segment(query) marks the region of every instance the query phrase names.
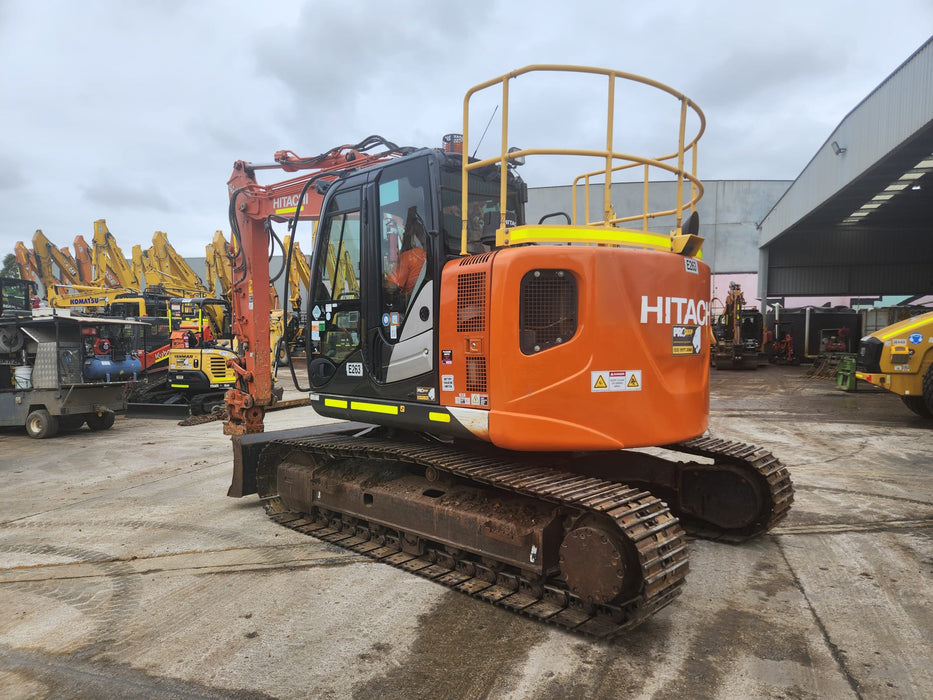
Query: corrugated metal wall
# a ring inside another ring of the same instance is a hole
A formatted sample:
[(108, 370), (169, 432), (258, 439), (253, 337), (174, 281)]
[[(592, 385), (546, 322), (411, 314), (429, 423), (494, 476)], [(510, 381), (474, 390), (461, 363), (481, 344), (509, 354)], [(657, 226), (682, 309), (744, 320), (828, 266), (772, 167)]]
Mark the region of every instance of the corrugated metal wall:
[[(703, 258), (711, 267), (714, 273), (753, 273), (758, 271), (758, 235), (757, 224), (786, 190), (790, 181), (730, 181), (705, 181), (705, 192), (697, 207), (700, 218), (700, 235), (706, 238), (703, 249)], [(572, 187), (530, 188), (526, 214), (529, 223), (537, 223), (541, 216), (557, 211), (572, 212)], [(643, 204), (643, 183), (614, 183), (612, 190), (612, 204), (617, 216), (641, 213)], [(649, 210), (667, 210), (673, 208), (676, 195), (676, 185), (672, 182), (652, 182), (649, 186)], [(602, 219), (603, 188), (599, 186), (592, 189), (590, 196), (590, 220)], [(675, 224), (672, 216), (653, 221), (650, 231), (668, 234)], [(581, 213), (584, 206), (582, 195), (578, 192), (578, 206)], [(640, 230), (640, 222), (633, 222), (632, 227)], [(563, 223), (555, 218), (551, 223)]]
[(768, 250), (768, 296), (801, 295), (911, 295), (933, 288), (933, 267), (926, 261), (933, 260), (933, 233), (921, 236), (914, 230), (890, 231), (881, 236), (874, 230), (829, 229), (818, 234), (794, 233), (782, 238), (779, 245), (771, 245)]

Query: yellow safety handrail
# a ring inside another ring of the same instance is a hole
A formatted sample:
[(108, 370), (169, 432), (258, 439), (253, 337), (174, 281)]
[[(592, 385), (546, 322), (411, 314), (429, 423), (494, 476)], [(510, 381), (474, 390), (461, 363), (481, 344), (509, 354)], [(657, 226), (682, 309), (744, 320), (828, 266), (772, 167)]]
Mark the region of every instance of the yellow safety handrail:
[[(694, 211), (703, 193), (703, 186), (697, 176), (697, 144), (705, 129), (705, 116), (698, 106), (683, 94), (659, 82), (630, 73), (594, 67), (543, 64), (527, 66), (474, 86), (465, 95), (463, 109), (461, 220), (461, 255), (467, 255), (469, 187), (469, 175), (471, 171), (497, 164), (503, 174), (500, 181), (499, 226), (496, 233), (496, 246), (533, 242), (569, 242), (635, 246), (671, 250), (690, 255), (696, 254), (702, 241), (699, 237), (679, 235), (685, 210)], [(608, 77), (606, 136), (606, 149), (533, 148), (509, 150), (509, 82), (531, 72), (560, 72), (602, 75)], [(573, 181), (573, 207), (570, 227), (533, 225), (507, 228), (507, 169), (510, 161), (537, 155), (566, 156), (585, 156), (604, 159), (605, 167), (576, 177)], [(678, 147), (675, 152), (654, 158), (614, 151), (614, 105), (617, 79), (640, 83), (670, 94), (680, 102)], [(501, 84), (501, 135), (499, 155), (470, 162), (469, 155), (470, 101), (477, 93)], [(644, 166), (643, 208), (639, 214), (616, 216), (611, 205), (612, 173), (639, 166)], [(651, 169), (659, 169), (676, 177), (676, 199), (672, 208), (649, 211), (648, 185)], [(589, 222), (590, 189), (592, 178), (603, 176), (603, 219)], [(649, 233), (649, 220), (672, 215), (676, 218), (676, 228), (668, 235)], [(582, 179), (586, 212), (582, 225), (577, 219), (577, 188)], [(700, 121), (696, 133), (688, 140), (686, 132), (688, 115), (692, 111)], [(619, 228), (619, 224), (642, 220), (642, 230)], [(684, 181), (690, 182), (690, 199), (684, 202)], [(604, 229), (599, 232), (579, 230), (581, 226)], [(690, 158), (690, 170), (684, 168), (688, 154)]]

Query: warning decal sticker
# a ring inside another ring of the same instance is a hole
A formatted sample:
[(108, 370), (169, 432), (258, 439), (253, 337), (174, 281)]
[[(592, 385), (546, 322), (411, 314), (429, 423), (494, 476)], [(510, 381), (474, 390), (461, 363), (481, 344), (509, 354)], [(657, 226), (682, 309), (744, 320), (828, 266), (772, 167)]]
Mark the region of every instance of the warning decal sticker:
[(590, 384), (592, 392), (609, 392), (632, 391), (640, 391), (642, 386), (642, 381), (641, 370), (606, 370), (604, 371), (591, 371), (591, 377)]

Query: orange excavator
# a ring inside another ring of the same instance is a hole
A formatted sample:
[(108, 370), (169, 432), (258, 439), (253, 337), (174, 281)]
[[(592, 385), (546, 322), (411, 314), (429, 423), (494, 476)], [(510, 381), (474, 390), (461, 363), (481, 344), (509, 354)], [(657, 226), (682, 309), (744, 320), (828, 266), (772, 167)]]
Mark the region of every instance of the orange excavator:
[[(696, 145), (706, 125), (702, 111), (686, 96), (655, 81), (608, 69), (548, 65), (523, 68), (476, 86), (465, 95), (463, 134), (445, 136), (443, 149), (400, 147), (377, 136), (305, 159), (283, 151), (267, 166), (237, 161), (229, 184), (231, 225), (239, 256), (233, 262), (233, 322), (238, 341), (237, 386), (227, 392), (225, 433), (233, 436), (234, 468), (230, 497), (258, 493), (274, 521), (512, 610), (589, 635), (611, 638), (640, 623), (676, 598), (688, 574), (687, 532), (737, 542), (763, 534), (786, 516), (794, 497), (785, 465), (764, 448), (709, 437), (709, 268), (702, 260), (695, 205), (703, 191), (696, 174)], [(347, 422), (264, 433), (264, 412), (272, 406), (267, 299), (268, 263), (276, 223), (287, 223), (293, 241), (306, 221), (315, 222), (305, 341), (310, 403), (319, 414)], [(609, 90), (604, 149), (509, 148), (509, 85), (555, 72), (583, 76)], [(671, 154), (650, 158), (616, 151), (613, 128), (616, 97), (628, 86), (655, 88), (672, 98), (677, 147)], [(525, 158), (558, 155), (592, 159), (599, 165), (574, 179), (573, 210), (526, 222), (527, 187), (516, 171)], [(469, 157), (471, 100), (490, 91), (502, 95), (499, 151), (489, 158)], [(608, 183), (625, 172), (644, 173), (645, 209), (616, 215)], [(675, 199), (662, 211), (648, 211), (650, 174), (674, 181)], [(268, 186), (256, 181), (264, 168), (302, 174)], [(590, 197), (602, 197), (602, 211), (591, 219)]]

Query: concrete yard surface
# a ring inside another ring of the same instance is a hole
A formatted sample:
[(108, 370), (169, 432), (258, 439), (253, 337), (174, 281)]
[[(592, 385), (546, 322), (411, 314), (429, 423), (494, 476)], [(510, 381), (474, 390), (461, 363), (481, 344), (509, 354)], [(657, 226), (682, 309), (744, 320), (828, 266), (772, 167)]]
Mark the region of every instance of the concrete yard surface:
[[(870, 388), (845, 394), (828, 381), (807, 379), (805, 368), (768, 367), (746, 372), (712, 371), (711, 431), (714, 435), (765, 446), (787, 463), (795, 482), (796, 500), (788, 518), (769, 534), (742, 546), (690, 540), (690, 572), (682, 596), (646, 623), (616, 642), (599, 642), (522, 617), (271, 522), (256, 497), (228, 499), (232, 452), (219, 422), (183, 427), (166, 419), (120, 417), (112, 429), (33, 441), (16, 429), (0, 430), (0, 698), (90, 697), (205, 698), (923, 698), (933, 697), (933, 422), (917, 418), (893, 395)], [(328, 422), (304, 406), (267, 414), (269, 430)]]

